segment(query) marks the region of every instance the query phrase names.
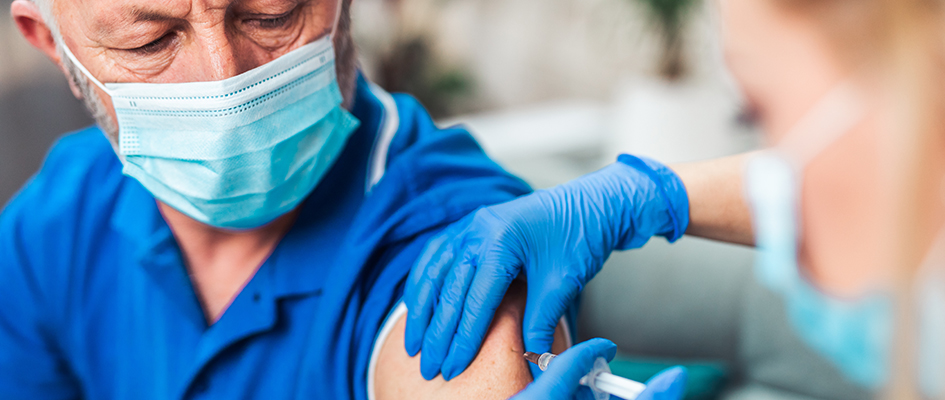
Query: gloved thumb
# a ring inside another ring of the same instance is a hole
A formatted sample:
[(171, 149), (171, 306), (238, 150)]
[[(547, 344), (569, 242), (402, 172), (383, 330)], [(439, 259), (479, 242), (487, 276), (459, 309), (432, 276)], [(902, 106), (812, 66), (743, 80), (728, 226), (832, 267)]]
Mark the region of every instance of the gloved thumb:
[(616, 353), (616, 345), (607, 339), (595, 338), (578, 344), (559, 355), (549, 365), (548, 370), (531, 384), (522, 392), (513, 398), (521, 400), (530, 399), (572, 399), (580, 388), (579, 380), (592, 370), (596, 358), (603, 357), (607, 360), (612, 360)]
[(665, 370), (656, 375), (646, 382), (647, 389), (638, 396), (636, 400), (679, 400), (684, 397), (688, 373), (685, 367), (677, 366)]
[[(523, 325), (523, 334), (526, 351), (530, 351), (541, 354), (550, 351), (554, 338), (554, 333), (560, 319), (567, 309), (575, 299), (580, 291), (580, 286), (574, 285), (549, 285), (542, 281), (538, 281), (533, 278), (528, 284), (528, 290)], [(532, 374), (536, 379), (542, 373), (535, 365), (531, 365)]]

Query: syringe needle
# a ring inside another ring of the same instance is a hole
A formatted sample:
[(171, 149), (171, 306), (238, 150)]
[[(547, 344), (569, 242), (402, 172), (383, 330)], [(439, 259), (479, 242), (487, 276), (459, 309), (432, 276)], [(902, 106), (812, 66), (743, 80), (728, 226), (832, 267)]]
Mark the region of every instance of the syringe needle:
[(540, 354), (532, 352), (524, 352), (524, 357), (526, 360), (535, 364), (538, 364), (540, 356)]
[(547, 353), (539, 354), (531, 352), (527, 352), (523, 354), (527, 360), (537, 365), (541, 371), (545, 371), (548, 367), (548, 364), (557, 356), (552, 353)]
[[(580, 380), (580, 384), (591, 388), (595, 395), (596, 399), (605, 398), (611, 394), (627, 400), (633, 400), (646, 389), (645, 384), (611, 374), (608, 364), (604, 358), (600, 357), (595, 360), (594, 369)], [(527, 360), (539, 366), (542, 371), (546, 370), (549, 364), (557, 355), (550, 353), (539, 354), (532, 352), (525, 352), (523, 357)]]

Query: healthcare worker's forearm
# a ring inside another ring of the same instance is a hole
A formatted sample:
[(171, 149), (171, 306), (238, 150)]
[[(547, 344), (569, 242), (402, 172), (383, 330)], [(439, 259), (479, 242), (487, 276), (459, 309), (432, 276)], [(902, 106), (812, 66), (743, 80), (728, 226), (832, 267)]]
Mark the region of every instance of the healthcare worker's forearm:
[(739, 244), (753, 245), (754, 241), (749, 208), (743, 197), (742, 179), (744, 163), (752, 153), (747, 153), (729, 157), (706, 161), (674, 165), (670, 166), (684, 183), (689, 197), (690, 207), (690, 221), (686, 234), (699, 237)]

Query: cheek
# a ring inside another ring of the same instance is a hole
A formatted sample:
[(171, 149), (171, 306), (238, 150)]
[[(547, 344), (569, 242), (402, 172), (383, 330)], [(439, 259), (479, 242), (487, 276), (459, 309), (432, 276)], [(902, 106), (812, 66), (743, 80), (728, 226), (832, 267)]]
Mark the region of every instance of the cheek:
[(791, 74), (790, 63), (785, 56), (787, 45), (779, 32), (788, 28), (782, 27), (777, 17), (760, 4), (768, 1), (753, 1), (731, 0), (722, 3), (730, 3), (722, 9), (724, 50), (727, 66), (746, 99), (759, 115), (765, 132), (776, 132), (782, 130), (779, 114), (782, 108), (780, 103), (787, 94), (787, 85)]
[(825, 291), (842, 297), (853, 298), (879, 286), (891, 275), (888, 230), (890, 212), (893, 208), (889, 197), (885, 195), (879, 162), (878, 143), (866, 135), (857, 133), (842, 139), (810, 164), (805, 174), (801, 205), (802, 223), (800, 260), (810, 280)]
[(117, 116), (110, 96), (106, 94), (98, 87), (93, 85), (92, 87), (95, 92), (97, 96), (101, 106), (107, 111), (108, 116), (116, 127), (118, 126)]

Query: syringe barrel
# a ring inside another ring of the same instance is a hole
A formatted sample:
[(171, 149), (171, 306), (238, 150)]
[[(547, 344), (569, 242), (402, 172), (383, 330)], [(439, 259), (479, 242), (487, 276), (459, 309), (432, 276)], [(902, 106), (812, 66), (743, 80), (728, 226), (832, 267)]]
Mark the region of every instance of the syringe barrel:
[(548, 352), (541, 354), (538, 360), (538, 366), (540, 370), (545, 371), (548, 367), (549, 363), (557, 356), (555, 354)]

